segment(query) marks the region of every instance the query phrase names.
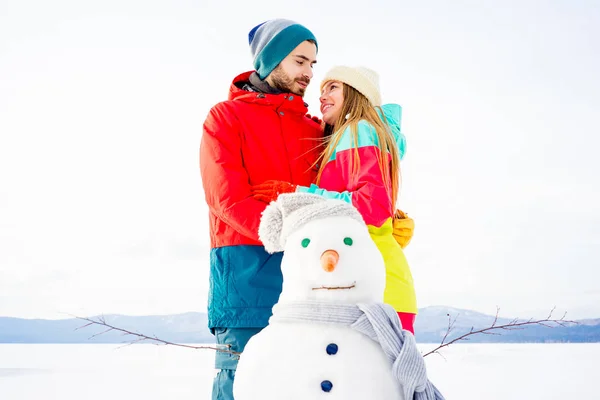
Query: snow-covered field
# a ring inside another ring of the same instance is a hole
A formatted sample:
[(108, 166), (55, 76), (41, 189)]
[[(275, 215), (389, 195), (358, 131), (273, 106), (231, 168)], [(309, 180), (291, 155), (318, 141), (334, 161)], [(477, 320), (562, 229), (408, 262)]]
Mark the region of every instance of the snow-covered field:
[[(0, 344), (0, 400), (29, 400), (42, 398), (46, 400), (66, 400), (133, 399), (156, 400), (170, 398), (181, 400), (209, 399), (213, 374), (213, 352), (209, 350), (195, 350), (173, 347), (161, 347), (150, 345), (137, 345), (120, 348), (116, 345), (62, 345)], [(432, 355), (426, 357), (430, 377), (448, 399), (472, 400), (565, 399), (577, 394), (579, 398), (599, 398), (593, 383), (599, 380), (600, 344), (454, 344), (443, 352), (443, 357)], [(422, 344), (420, 348), (425, 352), (435, 346)]]

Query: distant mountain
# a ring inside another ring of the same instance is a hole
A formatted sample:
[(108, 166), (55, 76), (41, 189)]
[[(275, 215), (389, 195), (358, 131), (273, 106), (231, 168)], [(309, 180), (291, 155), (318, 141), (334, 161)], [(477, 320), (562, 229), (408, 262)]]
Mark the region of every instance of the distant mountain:
[[(134, 340), (133, 336), (125, 336), (120, 332), (110, 331), (91, 338), (107, 329), (99, 326), (89, 326), (82, 328), (87, 322), (77, 319), (49, 320), (0, 317), (0, 343), (122, 343)], [(207, 329), (207, 314), (198, 312), (161, 316), (136, 316), (108, 315), (102, 316), (108, 324), (134, 332), (176, 343), (209, 343), (215, 340)], [(496, 331), (496, 335), (477, 334), (470, 337), (469, 343), (499, 342), (512, 343), (576, 342), (600, 342), (600, 318), (582, 320), (568, 326), (550, 328), (542, 326), (529, 326), (522, 329)], [(448, 316), (454, 321), (454, 327), (447, 340), (451, 339), (470, 331), (488, 327), (493, 323), (495, 317), (473, 311), (441, 306), (421, 308), (415, 326), (417, 342), (439, 343), (448, 330)], [(507, 323), (512, 319), (499, 318), (496, 325)]]
[[(0, 343), (121, 343), (133, 340), (134, 336), (124, 336), (122, 332), (110, 331), (91, 338), (89, 337), (107, 330), (101, 326), (93, 325), (82, 328), (88, 322), (75, 318), (59, 320), (25, 319), (4, 317), (0, 317)], [(202, 343), (213, 342), (214, 338), (207, 329), (207, 317), (206, 313), (189, 312), (182, 314), (159, 316), (140, 316), (106, 315), (102, 316), (107, 323), (113, 326), (149, 336), (177, 343)], [(96, 320), (99, 317), (91, 317)]]
[[(547, 324), (553, 327), (538, 325), (530, 325), (515, 329), (507, 330), (496, 330), (491, 334), (478, 334), (469, 336), (469, 342), (474, 343), (541, 343), (564, 342), (600, 342), (600, 318), (574, 321), (578, 324), (569, 323), (564, 326), (559, 326), (555, 324)], [(473, 330), (474, 331), (491, 326), (494, 322), (495, 316), (488, 315), (469, 310), (460, 309), (443, 306), (431, 306), (419, 310), (419, 314), (416, 320), (415, 327), (417, 342), (439, 343), (448, 330), (449, 320), (453, 322), (453, 328), (445, 341), (449, 341)], [(495, 324), (496, 326), (510, 323), (513, 318), (498, 318)], [(526, 321), (522, 319), (518, 321)]]

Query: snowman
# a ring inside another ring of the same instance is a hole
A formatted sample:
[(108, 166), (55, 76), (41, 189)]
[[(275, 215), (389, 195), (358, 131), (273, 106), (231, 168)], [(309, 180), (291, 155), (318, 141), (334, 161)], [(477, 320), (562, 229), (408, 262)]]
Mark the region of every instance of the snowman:
[(376, 399), (381, 400), (444, 399), (428, 380), (423, 359), (410, 332), (402, 330), (396, 312), (384, 303), (385, 271), (383, 258), (372, 240), (362, 217), (353, 206), (345, 202), (305, 193), (282, 194), (264, 210), (259, 230), (260, 239), (269, 253), (284, 251), (282, 263), (283, 285), (280, 297), (267, 327), (250, 339), (239, 359), (234, 384), (235, 400), (298, 400), (329, 399), (333, 400)]

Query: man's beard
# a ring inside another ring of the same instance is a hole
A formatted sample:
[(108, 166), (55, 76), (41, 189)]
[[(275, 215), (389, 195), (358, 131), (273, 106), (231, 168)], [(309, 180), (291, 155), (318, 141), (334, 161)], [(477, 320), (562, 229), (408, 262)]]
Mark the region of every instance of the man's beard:
[(281, 90), (283, 92), (290, 92), (300, 96), (302, 96), (305, 94), (306, 88), (298, 86), (298, 90), (294, 91), (294, 86), (297, 81), (304, 82), (308, 85), (310, 80), (306, 78), (294, 79), (288, 77), (280, 66), (279, 66), (272, 72), (271, 76), (272, 86), (277, 89)]

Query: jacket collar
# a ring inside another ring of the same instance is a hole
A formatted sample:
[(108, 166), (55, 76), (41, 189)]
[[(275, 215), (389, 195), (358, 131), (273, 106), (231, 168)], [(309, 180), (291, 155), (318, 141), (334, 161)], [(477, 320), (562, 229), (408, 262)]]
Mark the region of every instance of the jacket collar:
[(267, 94), (280, 94), (284, 92), (276, 88), (272, 87), (269, 83), (264, 80), (261, 80), (257, 73), (253, 72), (249, 77), (249, 83), (243, 85), (242, 89), (250, 91), (259, 92)]
[[(233, 100), (272, 106), (278, 110), (284, 109), (303, 114), (308, 112), (307, 104), (304, 102), (302, 97), (294, 94), (281, 92), (276, 94), (274, 93), (266, 93), (243, 90), (244, 84), (251, 82), (251, 76), (255, 71), (247, 71), (235, 77), (230, 87), (228, 99)], [(257, 87), (258, 91), (261, 88)]]

